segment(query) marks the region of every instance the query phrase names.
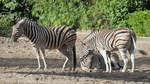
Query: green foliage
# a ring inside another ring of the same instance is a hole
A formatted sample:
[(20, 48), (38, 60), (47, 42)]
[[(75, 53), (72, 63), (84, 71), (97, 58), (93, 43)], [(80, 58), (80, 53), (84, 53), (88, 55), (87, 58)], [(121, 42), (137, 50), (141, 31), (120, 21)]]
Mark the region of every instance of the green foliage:
[[(132, 28), (136, 26), (133, 26), (134, 22), (132, 23), (132, 13), (136, 11), (143, 11), (146, 9), (150, 9), (149, 4), (150, 6), (150, 1), (148, 0), (0, 0), (0, 36), (10, 36), (11, 33), (10, 33), (13, 22), (12, 22), (15, 16), (20, 17), (26, 17), (35, 21), (36, 21), (43, 26), (48, 26), (46, 27), (52, 26), (65, 25), (69, 26), (73, 28), (84, 29), (98, 28), (99, 29), (108, 28), (123, 27), (127, 27), (131, 26)], [(134, 29), (138, 35), (142, 35), (148, 36), (148, 33), (142, 32), (142, 34), (137, 33), (137, 31), (145, 31), (145, 29), (141, 30), (139, 30), (140, 28), (136, 29)], [(145, 21), (143, 20), (142, 19), (143, 23), (139, 23), (138, 25), (142, 24), (145, 25), (144, 28), (148, 27), (148, 26), (144, 24), (149, 24)], [(143, 15), (139, 17), (144, 17)]]
[(112, 28), (117, 26), (118, 27), (122, 27), (127, 26), (126, 19), (126, 15), (131, 12), (138, 10), (141, 10), (143, 6), (141, 5), (143, 4), (142, 1), (138, 0), (102, 0), (101, 7), (102, 10), (105, 16), (104, 19), (106, 19), (108, 21), (108, 25)]
[(29, 0), (0, 0), (0, 36), (10, 36), (11, 34), (11, 32), (12, 28), (11, 28), (13, 24), (13, 20), (15, 16), (24, 16), (30, 18), (32, 17), (33, 19), (31, 12), (31, 6), (33, 3)]
[(35, 16), (39, 18), (38, 22), (43, 25), (48, 26), (54, 26), (63, 25), (67, 25), (71, 27), (79, 27), (78, 21), (79, 19), (83, 14), (86, 10), (84, 7), (82, 2), (79, 1), (81, 0), (69, 0), (71, 1), (65, 0), (58, 0), (54, 1), (50, 0), (47, 2), (47, 0), (41, 0), (39, 1), (35, 1), (35, 3), (33, 7), (33, 11), (32, 12), (33, 16)]
[(101, 26), (101, 21), (102, 23), (101, 17), (102, 15), (99, 2), (101, 1), (97, 0), (96, 1), (90, 0), (86, 1), (76, 0), (58, 0), (52, 1), (54, 0), (41, 0), (39, 1), (35, 1), (35, 5), (34, 3), (32, 12), (33, 16), (38, 17), (38, 23), (42, 24), (40, 25), (50, 26), (67, 25), (74, 28), (86, 29), (93, 28), (93, 27), (100, 28)]
[(10, 36), (11, 32), (11, 25), (10, 27), (11, 23), (11, 21), (12, 20), (8, 19), (14, 16), (10, 14), (11, 15), (6, 16), (2, 15), (0, 15), (1, 16), (0, 23), (0, 36)]
[(129, 14), (128, 15), (128, 21), (127, 19), (129, 26), (130, 24), (130, 28), (131, 28), (135, 31), (138, 36), (150, 36), (150, 11), (146, 10), (147, 11), (142, 11), (136, 12)]
[(101, 2), (97, 0), (98, 1), (93, 2), (92, 4), (88, 4), (88, 8), (85, 10), (81, 12), (83, 12), (81, 18), (79, 18), (79, 22), (80, 26), (82, 29), (95, 28), (101, 28), (102, 24), (101, 26), (102, 22), (101, 24), (102, 20), (101, 21), (102, 14), (99, 3)]

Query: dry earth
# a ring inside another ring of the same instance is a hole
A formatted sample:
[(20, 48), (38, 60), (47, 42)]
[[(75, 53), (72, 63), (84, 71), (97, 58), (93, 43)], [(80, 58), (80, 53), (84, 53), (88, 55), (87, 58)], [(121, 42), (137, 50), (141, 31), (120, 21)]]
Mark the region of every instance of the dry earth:
[[(65, 62), (65, 57), (61, 55), (62, 54), (55, 50), (50, 51), (46, 49), (47, 58), (46, 60), (48, 64), (48, 70), (45, 72), (41, 70), (37, 72), (35, 70), (37, 67), (37, 62), (35, 54), (32, 49), (31, 43), (25, 38), (20, 38), (18, 43), (14, 43), (10, 42), (10, 38), (0, 37), (0, 84), (150, 84), (150, 38), (138, 38), (137, 43), (137, 47), (144, 50), (149, 54), (147, 55), (141, 55), (141, 54), (137, 52), (135, 53), (136, 57), (136, 71), (133, 73), (129, 72), (123, 73), (119, 71), (115, 71), (111, 73), (99, 72), (90, 72), (88, 73), (81, 70), (78, 61), (78, 66), (76, 72), (71, 72), (67, 71), (63, 72), (61, 70), (64, 60)], [(90, 32), (78, 32), (78, 38), (81, 39), (86, 36)], [(80, 45), (79, 41), (77, 41), (77, 57), (79, 58), (78, 54)], [(131, 68), (130, 66), (127, 68)]]

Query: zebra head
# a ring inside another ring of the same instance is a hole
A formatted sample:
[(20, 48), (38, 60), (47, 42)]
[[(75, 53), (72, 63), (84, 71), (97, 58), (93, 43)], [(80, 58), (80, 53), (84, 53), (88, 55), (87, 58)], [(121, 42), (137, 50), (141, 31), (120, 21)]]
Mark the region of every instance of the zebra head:
[(91, 55), (93, 52), (93, 50), (89, 50), (88, 46), (86, 45), (87, 44), (81, 41), (82, 45), (81, 43), (81, 49), (79, 54), (80, 56), (80, 63), (81, 69), (87, 72), (91, 72), (90, 67), (91, 67), (91, 63), (92, 59), (91, 61), (92, 57), (91, 59), (92, 56), (88, 56)]
[(82, 56), (80, 59), (80, 61), (81, 69), (87, 72), (91, 72), (92, 63), (93, 55), (93, 50), (88, 50), (88, 51), (87, 55)]
[(80, 56), (80, 62), (84, 61), (83, 60), (86, 56), (88, 52), (88, 47), (86, 45), (86, 43), (85, 43), (81, 41), (80, 40), (81, 44), (81, 49), (79, 54)]
[(21, 26), (25, 19), (19, 19), (21, 20), (17, 21), (15, 25), (13, 25), (13, 29), (11, 37), (12, 41), (16, 42), (19, 37), (23, 34), (23, 28)]

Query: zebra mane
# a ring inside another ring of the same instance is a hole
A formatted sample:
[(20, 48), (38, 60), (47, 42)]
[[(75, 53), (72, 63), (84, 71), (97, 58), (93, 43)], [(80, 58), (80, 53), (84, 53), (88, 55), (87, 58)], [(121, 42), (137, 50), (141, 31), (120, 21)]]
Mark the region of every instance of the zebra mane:
[(37, 22), (30, 20), (24, 17), (18, 17), (14, 19), (14, 23), (17, 24), (15, 23), (19, 23), (19, 24), (23, 22), (30, 22), (30, 23), (38, 25)]
[(95, 37), (97, 32), (100, 30), (96, 30), (92, 32), (83, 39), (83, 43), (88, 41)]
[(14, 24), (23, 22), (24, 21), (28, 21), (34, 24), (35, 24), (39, 25), (34, 21), (32, 21), (24, 17), (16, 17), (14, 20)]
[(15, 18), (14, 19), (14, 24), (15, 24), (22, 20), (22, 19), (26, 19), (22, 17), (17, 17)]

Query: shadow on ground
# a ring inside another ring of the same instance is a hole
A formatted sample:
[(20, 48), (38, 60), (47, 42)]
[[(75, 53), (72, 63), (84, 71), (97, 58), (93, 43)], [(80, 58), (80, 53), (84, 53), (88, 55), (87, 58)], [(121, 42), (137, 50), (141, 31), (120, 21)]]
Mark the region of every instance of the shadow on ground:
[[(17, 67), (18, 66), (20, 68), (28, 67), (29, 68), (34, 68), (38, 66), (37, 59), (25, 58), (0, 58), (0, 67)], [(54, 59), (47, 58), (46, 61), (49, 69), (50, 68), (62, 68), (63, 62), (64, 64), (65, 59), (56, 59), (52, 58)], [(137, 67), (139, 67), (145, 64), (146, 65), (150, 65), (150, 57), (141, 57), (135, 60), (135, 62)], [(80, 67), (79, 63), (79, 59), (77, 59), (77, 67)], [(131, 68), (131, 67), (132, 66), (128, 67)], [(42, 64), (42, 59), (41, 62)], [(129, 64), (130, 66), (130, 63)]]
[[(100, 72), (89, 72), (89, 73), (81, 71), (71, 72), (66, 71), (66, 72), (47, 71), (47, 72), (40, 71), (36, 72), (19, 71), (3, 72), (6, 73), (15, 73), (27, 75), (27, 76), (31, 74), (33, 75), (37, 75), (41, 74), (46, 75), (56, 75), (63, 76), (80, 77), (87, 77), (96, 79), (100, 79), (115, 80), (121, 80), (138, 82), (150, 82), (150, 70), (138, 70), (133, 73), (129, 72), (121, 73), (123, 72), (114, 72), (110, 73)], [(0, 67), (15, 67), (19, 66), (19, 68), (26, 68), (24, 67), (32, 68), (36, 68), (37, 66), (37, 60), (35, 59), (29, 59), (25, 58), (27, 59), (9, 58), (0, 58)], [(62, 68), (62, 67), (64, 60), (62, 59), (47, 59), (48, 67), (48, 69), (53, 68)], [(150, 61), (149, 63), (150, 58), (146, 57), (142, 57), (144, 58), (140, 58), (136, 59), (137, 64), (135, 65), (140, 66), (143, 64), (150, 65)], [(78, 66), (79, 68), (79, 65)]]
[[(12, 67), (27, 68), (37, 68), (38, 66), (37, 59), (25, 58), (0, 58), (0, 67), (6, 67), (10, 68)], [(48, 69), (53, 68), (62, 68), (63, 64), (65, 61), (65, 59), (46, 59), (47, 64), (48, 68)], [(43, 67), (43, 63), (41, 59), (40, 62), (41, 60), (41, 64), (42, 66), (40, 67)], [(67, 67), (69, 67), (70, 66), (68, 62)], [(77, 67), (79, 67), (79, 64), (77, 64)]]
[[(64, 76), (79, 77), (87, 77), (97, 79), (102, 79), (111, 80), (115, 81), (113, 80), (119, 81), (117, 80), (122, 80), (130, 82), (150, 82), (150, 70), (145, 70), (143, 71), (137, 71), (133, 73), (125, 72), (127, 73), (117, 72), (108, 73), (102, 72), (88, 72), (90, 73), (84, 72), (53, 72), (55, 71), (51, 72), (17, 72), (15, 73), (22, 74), (23, 74), (27, 76), (32, 74), (33, 75), (41, 75), (39, 74), (48, 75), (55, 75)], [(11, 72), (5, 72), (8, 73), (13, 73)]]

